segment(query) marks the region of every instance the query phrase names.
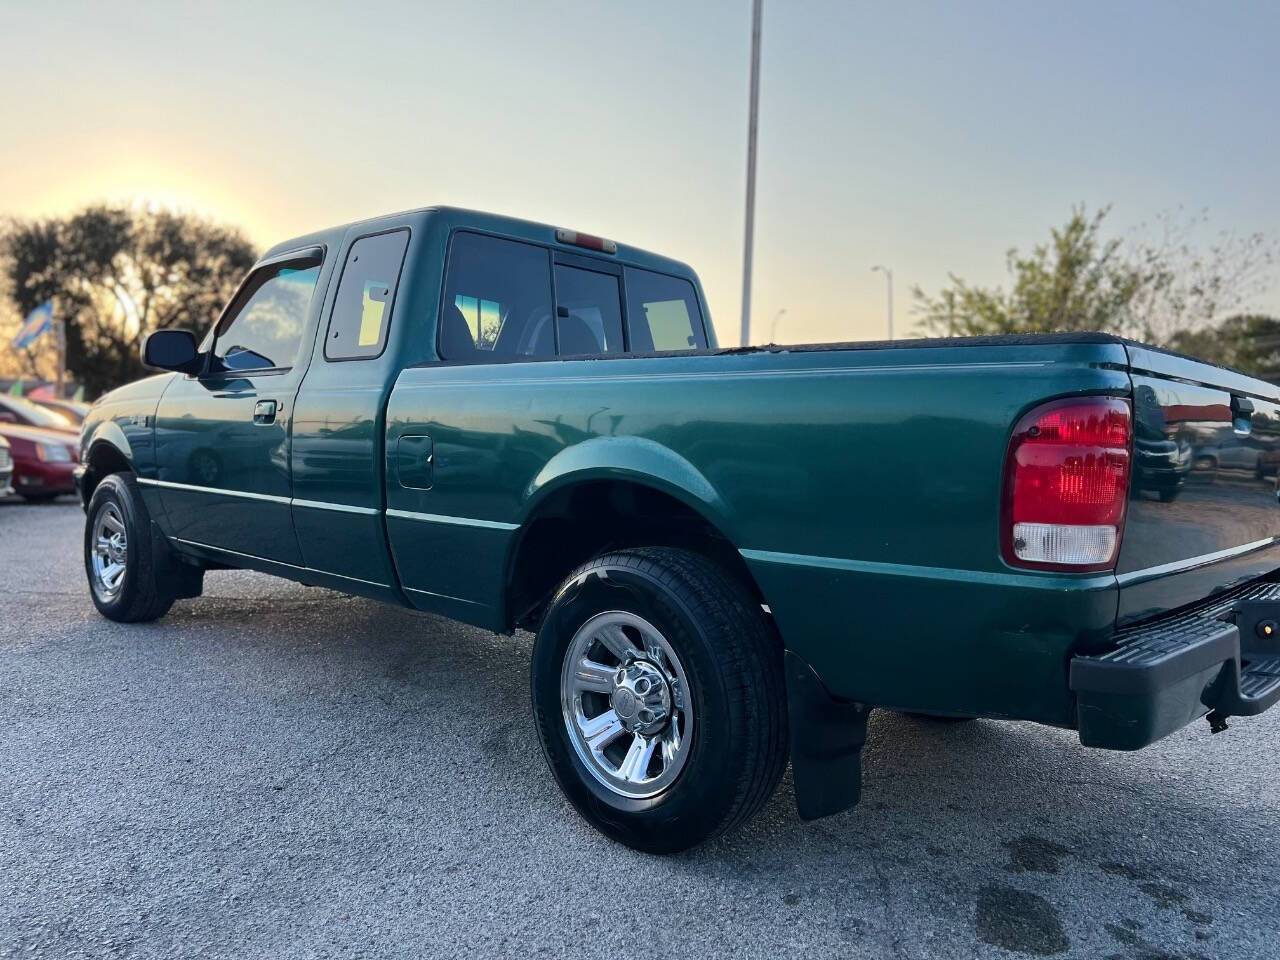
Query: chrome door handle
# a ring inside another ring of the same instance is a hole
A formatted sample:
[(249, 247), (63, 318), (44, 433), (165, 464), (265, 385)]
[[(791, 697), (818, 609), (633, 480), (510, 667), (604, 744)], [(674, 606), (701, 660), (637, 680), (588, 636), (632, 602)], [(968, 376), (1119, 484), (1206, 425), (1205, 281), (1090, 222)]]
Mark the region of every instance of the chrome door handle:
[(275, 420), (277, 404), (275, 400), (261, 400), (256, 403), (254, 408), (253, 419), (254, 424), (261, 425), (265, 425), (272, 424)]

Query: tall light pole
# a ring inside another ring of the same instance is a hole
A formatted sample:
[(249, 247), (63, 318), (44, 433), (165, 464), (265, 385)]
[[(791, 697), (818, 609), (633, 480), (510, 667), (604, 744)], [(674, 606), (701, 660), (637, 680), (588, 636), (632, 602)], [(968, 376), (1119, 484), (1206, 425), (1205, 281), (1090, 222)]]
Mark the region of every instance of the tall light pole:
[(753, 0), (751, 64), (750, 69), (749, 118), (747, 154), (747, 173), (744, 236), (743, 284), (741, 330), (741, 346), (748, 346), (750, 338), (750, 309), (753, 245), (756, 169), (756, 150), (758, 119), (762, 0)]
[(893, 272), (891, 268), (877, 265), (872, 268), (872, 272), (882, 272), (886, 275), (887, 286), (888, 338), (891, 342), (894, 338), (893, 323)]

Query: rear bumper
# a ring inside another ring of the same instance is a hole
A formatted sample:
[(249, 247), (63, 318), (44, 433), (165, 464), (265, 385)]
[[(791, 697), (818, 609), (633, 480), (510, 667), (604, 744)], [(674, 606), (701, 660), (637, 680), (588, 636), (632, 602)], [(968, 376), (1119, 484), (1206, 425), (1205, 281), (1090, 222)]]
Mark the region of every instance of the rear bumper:
[[(1280, 582), (1256, 583), (1175, 615), (1120, 631), (1113, 649), (1101, 654), (1073, 657), (1070, 669), (1070, 686), (1077, 699), (1079, 735), (1083, 745), (1124, 750), (1139, 749), (1212, 711), (1212, 719), (1259, 714), (1280, 700)], [(1259, 627), (1273, 622), (1270, 634)]]

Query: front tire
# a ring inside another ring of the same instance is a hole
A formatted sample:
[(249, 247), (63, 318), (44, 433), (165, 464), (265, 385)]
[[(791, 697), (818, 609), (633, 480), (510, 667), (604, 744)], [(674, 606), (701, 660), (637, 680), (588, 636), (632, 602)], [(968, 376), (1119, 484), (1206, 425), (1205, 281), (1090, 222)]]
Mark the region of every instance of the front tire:
[(678, 549), (648, 548), (613, 552), (590, 561), (573, 572), (556, 592), (538, 633), (532, 662), (532, 691), (536, 724), (546, 759), (564, 794), (586, 819), (611, 838), (644, 852), (672, 854), (737, 827), (761, 809), (776, 788), (787, 761), (787, 722), (780, 639), (757, 602), (743, 586), (706, 557)]
[(114, 473), (104, 478), (94, 490), (87, 509), (84, 543), (84, 560), (92, 600), (99, 613), (116, 622), (145, 622), (157, 619), (167, 612), (176, 598), (176, 593), (167, 582), (162, 566), (169, 558), (156, 556), (151, 538), (150, 519), (136, 482), (131, 474)]

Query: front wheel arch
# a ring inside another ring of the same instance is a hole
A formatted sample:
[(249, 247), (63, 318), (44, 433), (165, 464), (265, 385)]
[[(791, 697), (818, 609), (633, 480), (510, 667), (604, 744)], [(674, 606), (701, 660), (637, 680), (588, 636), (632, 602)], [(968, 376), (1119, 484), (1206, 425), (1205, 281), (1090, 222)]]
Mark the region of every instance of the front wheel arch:
[(109, 475), (115, 473), (126, 473), (131, 475), (135, 473), (131, 460), (121, 449), (109, 440), (100, 439), (93, 442), (84, 459), (85, 470), (80, 485), (82, 504), (87, 509), (93, 494), (100, 482)]

